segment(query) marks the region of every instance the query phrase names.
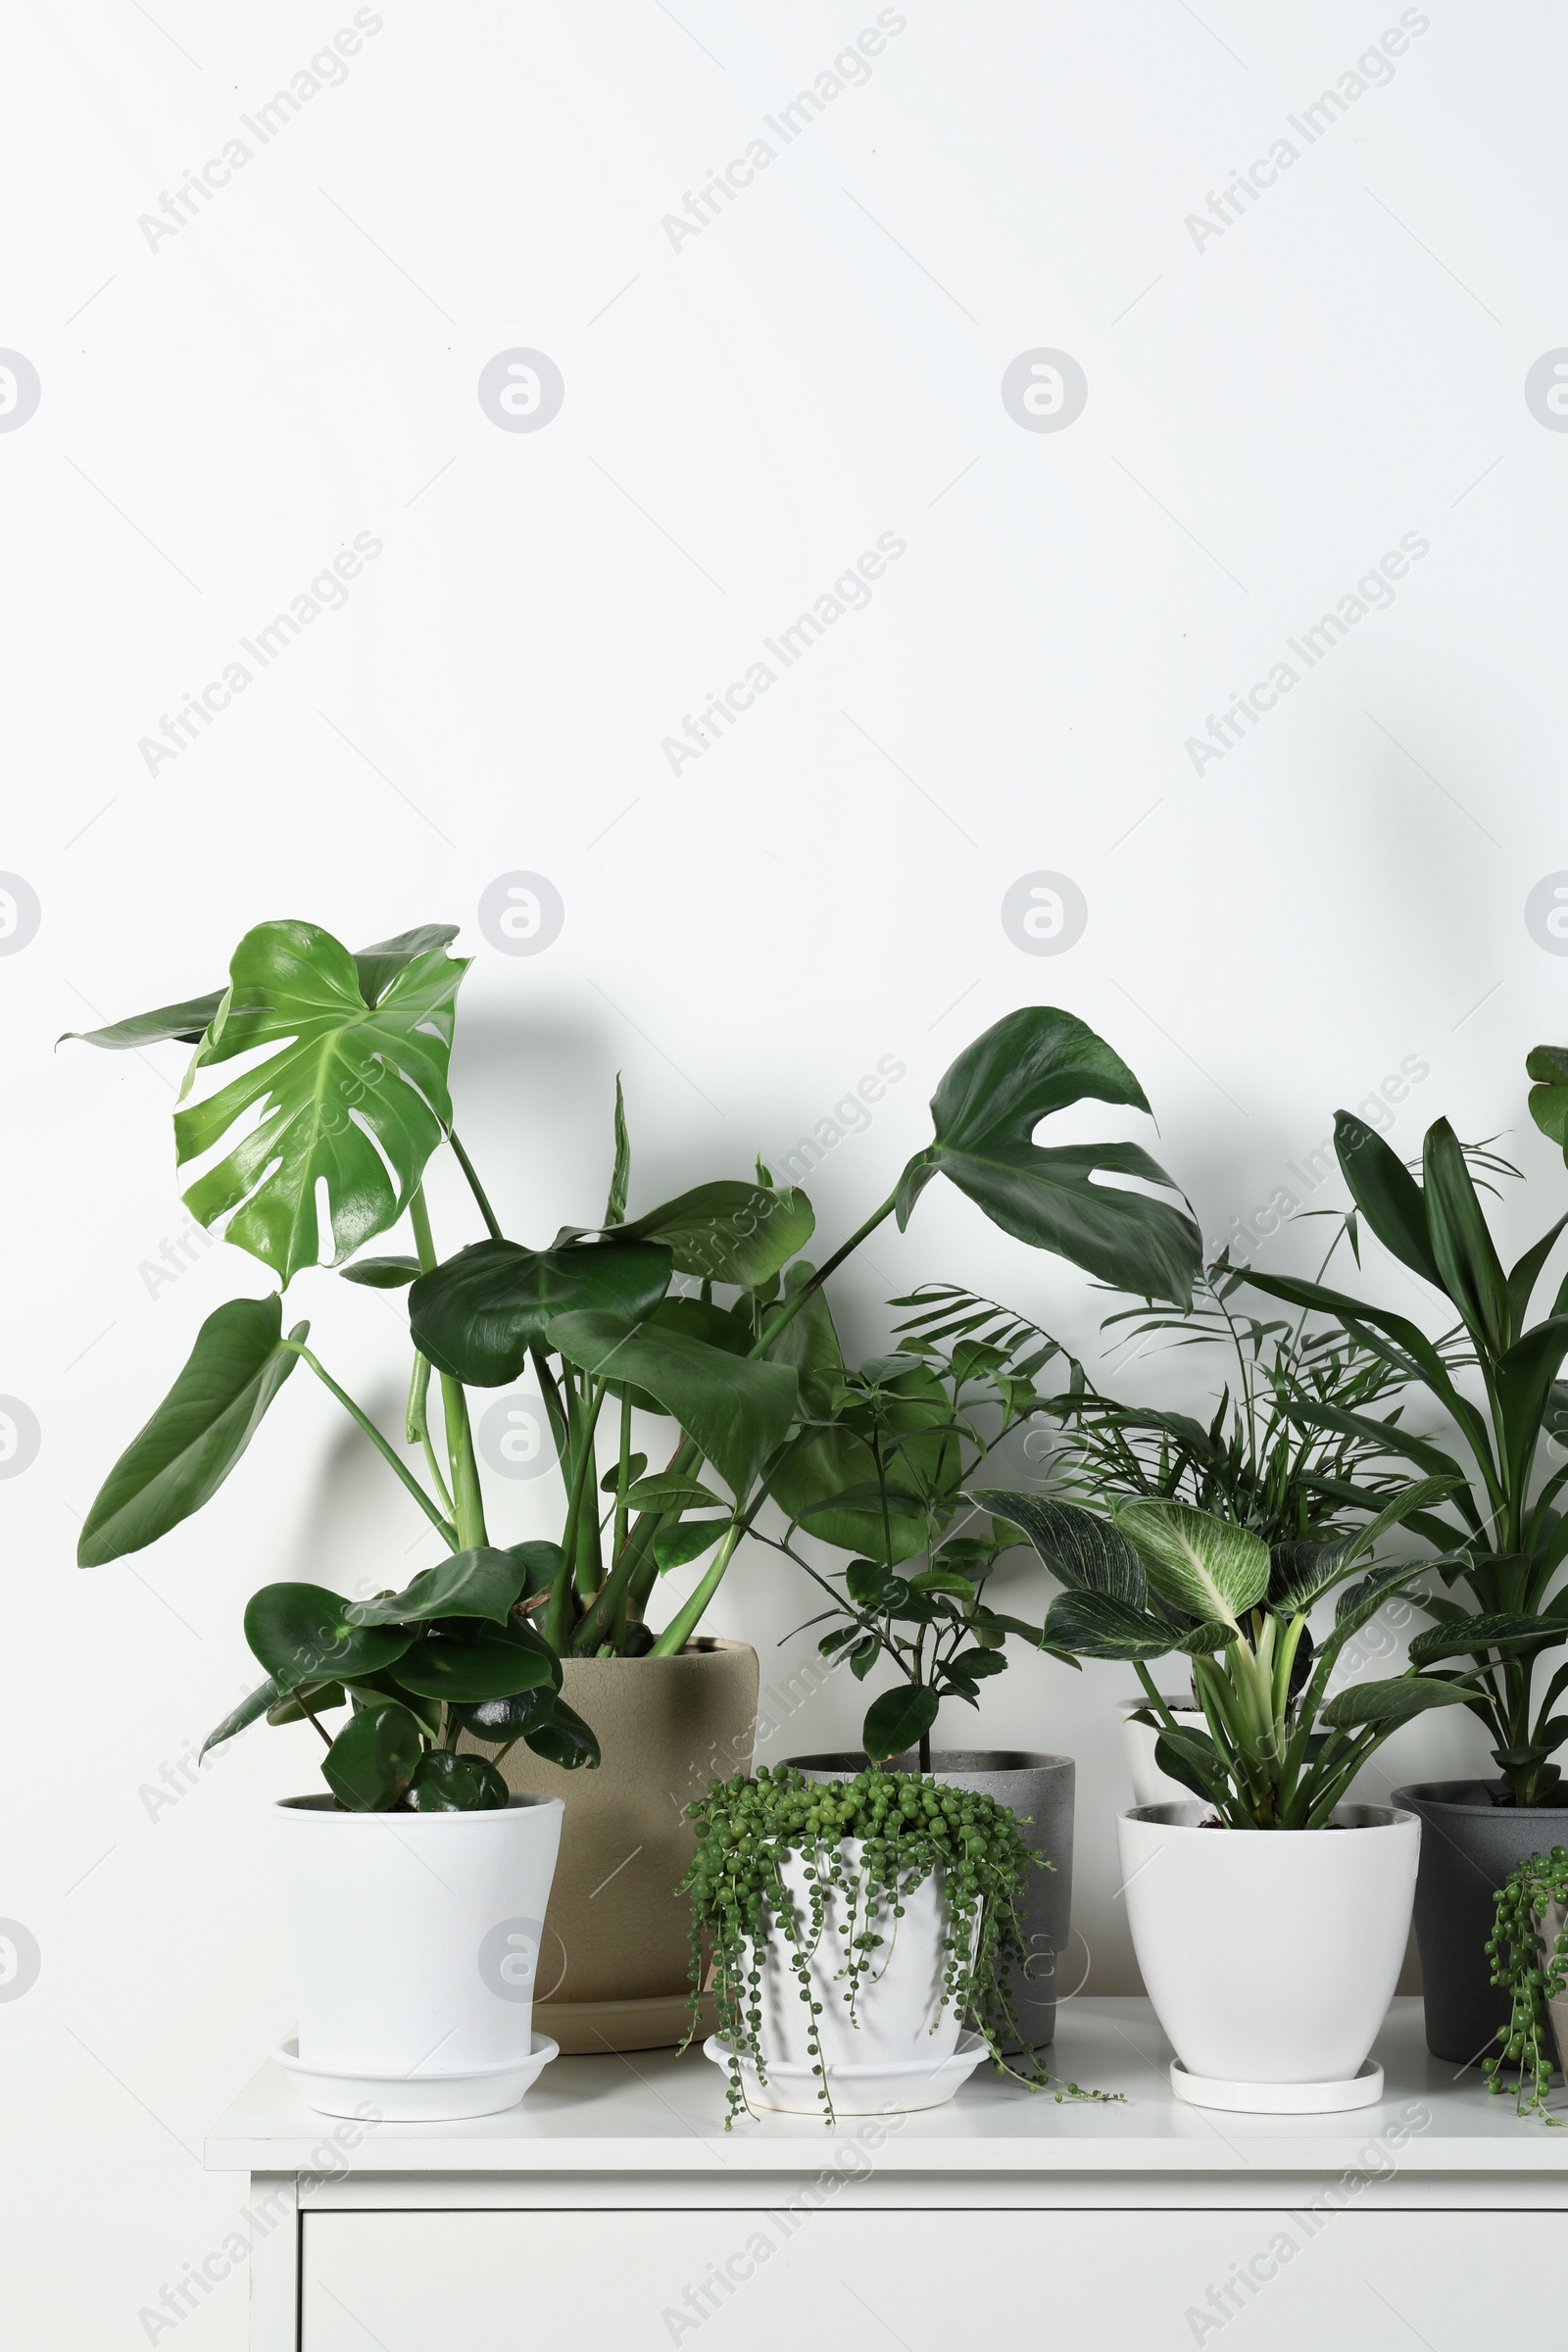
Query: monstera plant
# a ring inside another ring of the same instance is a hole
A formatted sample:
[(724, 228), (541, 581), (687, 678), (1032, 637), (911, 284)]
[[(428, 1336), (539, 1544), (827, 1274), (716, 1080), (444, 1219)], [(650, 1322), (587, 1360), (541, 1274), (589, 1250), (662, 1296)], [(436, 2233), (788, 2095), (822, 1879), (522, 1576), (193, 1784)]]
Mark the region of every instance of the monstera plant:
[[(195, 1047), (174, 1116), (178, 1164), (203, 1163), (183, 1196), (192, 1213), (266, 1265), (278, 1290), (216, 1309), (172, 1390), (112, 1470), (84, 1524), (79, 1559), (97, 1565), (150, 1544), (208, 1501), (235, 1466), (296, 1364), (303, 1361), (347, 1411), (446, 1544), (448, 1557), (400, 1592), (354, 1604), (312, 1585), (270, 1586), (250, 1604), (246, 1632), (269, 1679), (213, 1737), (224, 1739), (263, 1712), (284, 1721), (351, 1705), (324, 1766), (342, 1801), (376, 1805), (499, 1803), (499, 1785), (456, 1749), (464, 1732), (501, 1751), (518, 1738), (559, 1764), (595, 1760), (593, 1734), (560, 1698), (561, 1656), (674, 1654), (691, 1639), (744, 1536), (780, 1477), (835, 1494), (858, 1475), (848, 1456), (803, 1461), (826, 1280), (886, 1218), (905, 1224), (926, 1185), (943, 1174), (1008, 1233), (1143, 1296), (1186, 1301), (1200, 1259), (1199, 1232), (1182, 1207), (1115, 1181), (1169, 1188), (1159, 1165), (1133, 1144), (1041, 1148), (1032, 1139), (1041, 1119), (1085, 1098), (1149, 1109), (1133, 1073), (1081, 1020), (1050, 1006), (1011, 1012), (958, 1057), (932, 1100), (934, 1133), (886, 1199), (818, 1268), (801, 1255), (815, 1227), (809, 1200), (758, 1166), (755, 1180), (717, 1179), (629, 1217), (630, 1143), (617, 1080), (611, 1180), (603, 1217), (535, 1248), (505, 1236), (455, 1126), (447, 1076), (464, 960), (447, 953), (456, 929), (431, 925), (353, 955), (318, 925), (262, 923), (238, 944), (226, 989), (87, 1033), (99, 1048)], [(407, 1293), (412, 1362), (402, 1452), (310, 1348), (307, 1322), (283, 1323), (282, 1295), (300, 1275), (334, 1269), (353, 1283)], [(506, 1544), (490, 1539), (466, 1391), (505, 1388), (527, 1372), (537, 1381), (564, 1479), (559, 1540)], [(444, 1145), (466, 1180), (485, 1237), (440, 1258), (423, 1195), (425, 1165)], [(711, 1555), (693, 1592), (656, 1635), (645, 1615), (661, 1573)], [(653, 1475), (632, 1443), (634, 1412), (672, 1424), (671, 1456)], [(406, 1254), (365, 1254), (406, 1218), (413, 1247)]]

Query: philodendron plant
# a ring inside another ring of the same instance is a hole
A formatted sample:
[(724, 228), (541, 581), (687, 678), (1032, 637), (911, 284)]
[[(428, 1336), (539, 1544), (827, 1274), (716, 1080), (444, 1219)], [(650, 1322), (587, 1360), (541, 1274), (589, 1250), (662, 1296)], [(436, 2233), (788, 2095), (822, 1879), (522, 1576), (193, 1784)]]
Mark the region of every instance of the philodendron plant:
[[(1442, 1498), (1445, 1479), (1415, 1483), (1355, 1535), (1268, 1544), (1253, 1531), (1178, 1501), (1143, 1497), (1116, 1504), (1107, 1520), (1070, 1502), (1026, 1494), (971, 1490), (975, 1504), (1021, 1530), (1064, 1590), (1051, 1604), (1042, 1645), (1060, 1653), (1134, 1663), (1149, 1702), (1138, 1719), (1157, 1728), (1156, 1761), (1160, 1769), (1212, 1804), (1222, 1825), (1247, 1830), (1321, 1829), (1366, 1760), (1394, 1730), (1428, 1708), (1464, 1702), (1469, 1692), (1451, 1681), (1417, 1674), (1349, 1686), (1325, 1702), (1326, 1689), (1346, 1643), (1395, 1592), (1421, 1573), (1421, 1562), (1385, 1564), (1348, 1583), (1385, 1532)], [(1178, 1726), (1149, 1672), (1150, 1662), (1171, 1655), (1189, 1657), (1207, 1732)], [(1307, 1621), (1314, 1606), (1338, 1590), (1334, 1628), (1313, 1646)]]
[[(1461, 1694), (1492, 1735), (1504, 1801), (1521, 1808), (1562, 1803), (1562, 1771), (1554, 1756), (1568, 1734), (1568, 1713), (1553, 1711), (1568, 1690), (1568, 1664), (1554, 1662), (1543, 1692), (1535, 1692), (1535, 1670), (1568, 1640), (1568, 1591), (1558, 1579), (1568, 1552), (1568, 1516), (1559, 1507), (1568, 1466), (1537, 1482), (1542, 1442), (1565, 1408), (1558, 1375), (1568, 1345), (1568, 1277), (1560, 1284), (1545, 1316), (1530, 1321), (1531, 1300), (1568, 1216), (1557, 1220), (1505, 1273), (1483, 1210), (1466, 1152), (1446, 1118), (1426, 1131), (1420, 1182), (1383, 1140), (1347, 1111), (1336, 1120), (1336, 1151), (1358, 1215), (1396, 1259), (1457, 1311), (1461, 1332), (1435, 1343), (1410, 1319), (1319, 1284), (1284, 1276), (1249, 1275), (1254, 1289), (1328, 1315), (1432, 1399), (1448, 1427), (1435, 1436), (1410, 1432), (1396, 1413), (1352, 1413), (1300, 1394), (1293, 1408), (1301, 1426), (1347, 1431), (1374, 1442), (1385, 1455), (1446, 1480), (1441, 1506), (1413, 1515), (1408, 1524), (1432, 1544), (1429, 1571), (1469, 1593), (1470, 1603), (1424, 1592), (1420, 1604), (1437, 1622), (1411, 1642), (1410, 1659), (1424, 1668), (1466, 1659)], [(1533, 1112), (1544, 1131), (1561, 1141), (1568, 1117), (1568, 1055), (1540, 1048), (1530, 1058)], [(1481, 1400), (1464, 1392), (1473, 1375)]]
[[(446, 953), (456, 928), (432, 925), (353, 955), (318, 925), (283, 920), (258, 925), (236, 948), (227, 988), (89, 1033), (88, 1043), (126, 1051), (172, 1040), (195, 1048), (173, 1119), (178, 1163), (208, 1162), (182, 1196), (193, 1215), (262, 1261), (279, 1285), (269, 1298), (232, 1300), (210, 1315), (176, 1383), (110, 1474), (84, 1524), (78, 1558), (92, 1566), (147, 1546), (207, 1502), (235, 1466), (291, 1371), (303, 1360), (352, 1417), (446, 1544), (448, 1558), (400, 1592), (354, 1604), (312, 1585), (270, 1586), (250, 1604), (246, 1631), (269, 1679), (213, 1737), (226, 1738), (265, 1711), (281, 1720), (351, 1704), (351, 1722), (329, 1742), (340, 1801), (367, 1806), (495, 1803), (499, 1777), (441, 1763), (465, 1732), (502, 1751), (517, 1738), (558, 1763), (594, 1761), (593, 1735), (559, 1697), (562, 1655), (675, 1654), (689, 1640), (803, 1431), (814, 1328), (808, 1314), (829, 1275), (889, 1216), (904, 1225), (927, 1183), (944, 1173), (1006, 1232), (1141, 1295), (1186, 1301), (1200, 1258), (1199, 1232), (1180, 1207), (1101, 1178), (1169, 1186), (1160, 1167), (1134, 1144), (1040, 1148), (1031, 1139), (1041, 1119), (1085, 1098), (1149, 1109), (1136, 1078), (1106, 1044), (1067, 1011), (1028, 1006), (1005, 1016), (958, 1057), (932, 1099), (934, 1132), (890, 1195), (817, 1270), (800, 1256), (815, 1226), (806, 1195), (770, 1181), (716, 1180), (629, 1218), (630, 1148), (617, 1082), (612, 1167), (604, 1216), (536, 1250), (506, 1237), (454, 1124), (447, 1076), (464, 960)], [(404, 1435), (422, 1478), (317, 1357), (304, 1321), (283, 1330), (281, 1292), (318, 1268), (408, 1298), (413, 1359)], [(507, 1387), (531, 1369), (550, 1420), (564, 1488), (560, 1541), (492, 1544), (465, 1392)], [(425, 1165), (444, 1143), (466, 1178), (487, 1237), (440, 1260), (422, 1190)], [(660, 1573), (712, 1554), (696, 1590), (656, 1637), (644, 1616)], [(631, 1444), (636, 1409), (673, 1424), (672, 1457), (652, 1477)], [(407, 1216), (412, 1253), (361, 1254)], [(208, 1073), (245, 1055), (241, 1074), (206, 1092)], [(616, 1437), (601, 1480), (599, 1430), (608, 1417)], [(436, 1429), (426, 1408), (433, 1372), (442, 1404)]]

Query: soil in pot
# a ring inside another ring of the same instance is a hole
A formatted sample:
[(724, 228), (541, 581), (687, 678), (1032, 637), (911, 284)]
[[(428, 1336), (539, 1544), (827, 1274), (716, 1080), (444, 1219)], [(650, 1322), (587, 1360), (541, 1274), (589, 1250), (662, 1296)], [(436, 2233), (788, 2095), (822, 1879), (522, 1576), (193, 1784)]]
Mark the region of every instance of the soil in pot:
[(604, 1760), (597, 1769), (566, 1773), (518, 1744), (500, 1767), (512, 1789), (562, 1797), (565, 1815), (538, 1974), (535, 2022), (568, 2053), (665, 2047), (682, 2040), (688, 2027), (689, 1903), (675, 1892), (696, 1847), (685, 1810), (714, 1779), (751, 1769), (759, 1697), (759, 1656), (748, 1644), (701, 1638), (677, 1657), (566, 1659), (563, 1694), (598, 1736)]
[(1456, 1780), (1415, 1785), (1393, 1791), (1393, 1802), (1417, 1814), (1423, 1824), (1414, 1918), (1422, 1970), (1427, 2043), (1433, 2054), (1456, 2066), (1481, 2065), (1510, 2017), (1508, 1992), (1493, 1985), (1485, 1946), (1493, 1931), (1496, 1893), (1520, 1859), (1568, 1842), (1568, 1807), (1519, 1808), (1491, 1801), (1502, 1784)]
[[(1001, 1750), (936, 1750), (930, 1766), (936, 1780), (987, 1793), (1016, 1815), (1026, 1843), (1054, 1867), (1032, 1872), (1018, 1910), (1029, 1961), (1008, 1973), (1007, 1994), (1021, 2030), (1019, 2039), (1003, 2047), (1010, 2052), (1048, 2047), (1054, 2038), (1058, 1996), (1069, 1997), (1077, 1987), (1058, 1981), (1070, 1937), (1075, 1773), (1074, 1759), (1030, 1751)], [(785, 1760), (810, 1780), (842, 1780), (867, 1768), (864, 1752), (838, 1751)], [(894, 1760), (892, 1770), (914, 1771), (920, 1767), (914, 1751)]]

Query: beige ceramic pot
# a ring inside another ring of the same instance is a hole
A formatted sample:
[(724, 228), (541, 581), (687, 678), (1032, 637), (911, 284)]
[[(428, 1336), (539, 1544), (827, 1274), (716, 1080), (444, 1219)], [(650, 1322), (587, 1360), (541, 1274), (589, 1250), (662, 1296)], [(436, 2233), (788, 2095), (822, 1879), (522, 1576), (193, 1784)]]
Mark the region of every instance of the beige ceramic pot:
[(752, 1769), (760, 1682), (758, 1653), (747, 1644), (701, 1638), (675, 1658), (566, 1659), (563, 1696), (594, 1729), (603, 1750), (601, 1767), (567, 1774), (518, 1744), (501, 1767), (513, 1791), (562, 1797), (564, 1807), (560, 1855), (549, 1901), (534, 2002), (537, 2026), (568, 2053), (655, 2048), (680, 2041), (688, 2027), (689, 1903), (675, 1891), (696, 1847), (684, 1808), (705, 1792), (710, 1780)]

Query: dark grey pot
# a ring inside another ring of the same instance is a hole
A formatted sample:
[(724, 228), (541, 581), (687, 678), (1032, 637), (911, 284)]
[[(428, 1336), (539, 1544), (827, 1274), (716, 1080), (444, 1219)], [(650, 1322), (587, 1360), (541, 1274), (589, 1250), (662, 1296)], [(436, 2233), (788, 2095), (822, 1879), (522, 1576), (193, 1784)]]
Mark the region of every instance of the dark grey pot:
[[(1060, 1965), (1069, 1942), (1075, 1785), (1075, 1762), (1070, 1758), (1027, 1751), (998, 1750), (937, 1750), (930, 1767), (939, 1782), (981, 1790), (1015, 1813), (1028, 1846), (1044, 1855), (1054, 1868), (1033, 1872), (1019, 1911), (1029, 1959), (1010, 1973), (1007, 1990), (1023, 2035), (1011, 2048), (1046, 2048), (1054, 2038)], [(810, 1780), (844, 1780), (866, 1768), (867, 1758), (859, 1751), (838, 1751), (784, 1760)], [(914, 1751), (894, 1761), (898, 1770), (916, 1770)]]
[(1509, 2021), (1509, 1997), (1502, 1988), (1493, 1986), (1485, 1947), (1494, 1931), (1495, 1893), (1522, 1858), (1568, 1842), (1568, 1807), (1520, 1808), (1492, 1803), (1489, 1784), (1473, 1780), (1421, 1784), (1394, 1790), (1392, 1802), (1416, 1813), (1423, 1824), (1414, 1911), (1424, 1988), (1426, 2038), (1432, 2054), (1459, 2066), (1480, 2065)]

